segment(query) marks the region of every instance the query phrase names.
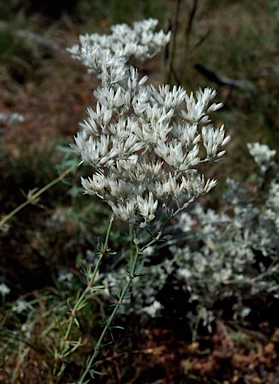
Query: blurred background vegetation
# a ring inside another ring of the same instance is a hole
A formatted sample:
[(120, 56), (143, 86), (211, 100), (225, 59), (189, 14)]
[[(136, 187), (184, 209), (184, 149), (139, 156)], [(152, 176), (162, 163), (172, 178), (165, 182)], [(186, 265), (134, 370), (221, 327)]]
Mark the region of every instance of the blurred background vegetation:
[[(92, 92), (98, 84), (96, 77), (88, 74), (83, 66), (69, 57), (65, 49), (77, 42), (79, 33), (109, 33), (110, 26), (117, 23), (128, 23), (150, 17), (159, 19), (159, 27), (173, 32), (173, 39), (167, 49), (149, 62), (143, 72), (148, 74), (150, 82), (156, 85), (164, 82), (181, 85), (190, 92), (202, 87), (212, 87), (218, 90), (217, 101), (225, 102), (223, 109), (214, 115), (215, 123), (225, 125), (227, 131), (232, 137), (225, 160), (211, 167), (209, 176), (219, 180), (219, 187), (203, 202), (218, 209), (226, 176), (252, 183), (255, 166), (246, 149), (246, 143), (260, 141), (279, 151), (279, 2), (260, 0), (160, 0), (156, 1), (142, 0), (135, 2), (128, 0), (48, 0), (43, 2), (32, 0), (0, 1), (0, 114), (21, 113), (25, 122), (18, 124), (0, 123), (0, 170), (1, 174), (0, 209), (2, 217), (26, 200), (27, 191), (44, 187), (77, 159), (67, 148), (78, 129), (79, 122), (86, 118), (86, 108), (94, 103)], [(110, 214), (109, 209), (98, 200), (84, 196), (79, 183), (81, 172), (88, 175), (91, 170), (84, 168), (73, 173), (44, 194), (38, 204), (31, 205), (17, 214), (0, 234), (0, 280), (12, 289), (6, 300), (14, 300), (19, 297), (32, 297), (30, 316), (35, 313), (33, 318), (38, 330), (37, 338), (27, 342), (33, 346), (28, 362), (23, 357), (18, 370), (24, 373), (23, 378), (14, 370), (16, 362), (12, 358), (17, 341), (12, 336), (24, 319), (4, 318), (5, 332), (10, 329), (11, 334), (3, 335), (4, 344), (9, 338), (11, 355), (1, 356), (1, 363), (6, 364), (4, 381), (12, 371), (15, 383), (38, 383), (38, 377), (47, 378), (52, 359), (49, 353), (51, 338), (45, 345), (39, 336), (49, 332), (55, 336), (54, 314), (64, 316), (65, 307), (59, 307), (68, 297), (59, 285), (57, 271), (62, 268), (74, 271), (87, 250), (94, 249), (98, 236), (104, 234)], [(138, 354), (132, 374), (128, 370), (128, 358), (124, 351), (121, 357), (122, 366), (117, 359), (104, 383), (156, 383), (156, 372), (160, 372), (162, 361), (146, 361), (149, 352)], [(174, 340), (175, 335), (156, 330), (151, 322), (142, 335), (146, 349), (151, 345), (153, 358), (161, 338)], [(127, 228), (117, 222), (112, 235), (113, 248), (118, 249)], [(41, 360), (40, 374), (32, 370), (32, 358)], [(132, 337), (128, 349), (130, 353), (140, 346)], [(186, 383), (214, 382), (192, 377)], [(69, 378), (75, 371), (74, 359), (69, 365)], [(125, 341), (119, 336), (116, 348), (120, 351)], [(144, 367), (146, 382), (137, 366)], [(84, 322), (91, 318), (89, 308)], [(151, 328), (154, 338), (147, 335)], [(75, 285), (70, 292), (75, 295)]]

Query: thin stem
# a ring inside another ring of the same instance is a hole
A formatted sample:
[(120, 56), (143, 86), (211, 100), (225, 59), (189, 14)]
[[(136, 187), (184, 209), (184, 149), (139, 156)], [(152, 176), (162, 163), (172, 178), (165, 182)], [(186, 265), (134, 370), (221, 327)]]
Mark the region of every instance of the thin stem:
[(70, 167), (66, 170), (59, 176), (48, 184), (35, 193), (28, 197), (26, 201), (17, 207), (0, 221), (0, 228), (17, 213), (28, 205), (34, 203), (39, 196), (56, 184), (62, 180), (78, 166), (77, 162)]
[(69, 347), (70, 345), (68, 341), (69, 336), (77, 315), (77, 312), (83, 307), (82, 304), (87, 294), (92, 288), (102, 260), (104, 256), (108, 250), (108, 244), (113, 222), (115, 218), (115, 214), (112, 214), (108, 227), (106, 235), (105, 242), (102, 249), (99, 253), (99, 256), (93, 272), (88, 282), (87, 286), (79, 297), (78, 297), (74, 306), (71, 310), (71, 317), (65, 334), (61, 342), (60, 348), (61, 354), (60, 356), (62, 360), (65, 356), (69, 354)]
[(131, 269), (129, 273), (129, 279), (125, 285), (124, 289), (122, 291), (117, 303), (116, 304), (113, 311), (107, 320), (104, 328), (94, 349), (94, 352), (88, 361), (86, 369), (83, 373), (78, 383), (79, 384), (83, 384), (86, 376), (91, 369), (93, 363), (100, 351), (102, 344), (104, 338), (119, 308), (123, 305), (123, 301), (130, 286), (133, 280), (136, 276), (136, 269), (138, 258), (140, 254), (141, 253), (137, 251), (135, 255), (133, 260)]
[(180, 12), (181, 4), (182, 0), (177, 0), (176, 3), (176, 7), (174, 19), (172, 35), (173, 36), (172, 40), (173, 40), (171, 48), (170, 47), (169, 69), (167, 77), (168, 77), (168, 82), (172, 83), (171, 82), (172, 78), (173, 75), (177, 81), (177, 76), (175, 70), (175, 64), (177, 49), (177, 38), (179, 26)]
[(155, 243), (159, 241), (162, 236), (163, 235), (166, 228), (169, 224), (172, 219), (181, 211), (188, 207), (196, 198), (197, 197), (191, 197), (188, 202), (184, 203), (182, 207), (178, 207), (178, 209), (174, 212), (173, 212), (165, 223), (162, 228), (157, 234), (154, 238), (154, 235), (149, 231), (148, 230), (149, 235), (153, 238), (152, 239), (149, 243), (145, 245), (141, 248), (140, 253), (141, 253), (147, 248), (151, 246)]
[[(195, 19), (197, 13), (198, 5), (199, 0), (193, 0), (193, 3), (191, 8), (189, 17), (188, 22), (186, 25), (185, 31), (185, 35), (184, 39), (185, 43), (182, 56), (183, 58), (183, 63), (187, 61), (189, 56), (190, 50), (190, 45), (191, 31), (193, 27)], [(183, 68), (180, 68), (180, 73), (179, 77), (181, 82), (184, 83), (183, 74), (184, 72), (185, 74), (185, 68), (183, 65)]]
[(189, 38), (194, 21), (197, 12), (198, 6), (198, 1), (200, 0), (194, 0), (193, 3), (190, 13), (189, 20), (188, 19), (188, 24), (186, 25), (185, 34), (186, 41), (185, 42), (185, 47), (187, 51), (189, 47)]

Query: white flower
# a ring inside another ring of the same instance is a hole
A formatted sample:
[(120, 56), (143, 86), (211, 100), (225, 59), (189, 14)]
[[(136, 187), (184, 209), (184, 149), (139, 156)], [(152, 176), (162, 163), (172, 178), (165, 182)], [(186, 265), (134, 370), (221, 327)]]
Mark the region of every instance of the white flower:
[(205, 183), (204, 176), (204, 175), (197, 174), (195, 173), (190, 173), (190, 171), (185, 179), (183, 176), (183, 181), (185, 184), (188, 193), (190, 197), (193, 197), (202, 195), (207, 193), (213, 188), (217, 185), (217, 181), (213, 179), (212, 180), (208, 179)]
[[(178, 217), (178, 219), (177, 228), (181, 229), (184, 233), (191, 232), (193, 229), (194, 225), (196, 225), (196, 220), (194, 220), (193, 216), (186, 212), (182, 212)], [(199, 206), (198, 203), (197, 206)]]
[(16, 112), (15, 113), (7, 114), (0, 113), (0, 123), (6, 123), (10, 125), (14, 125), (21, 124), (23, 121), (24, 123), (24, 116)]
[(171, 90), (170, 85), (166, 85), (160, 86), (158, 91), (153, 85), (150, 85), (148, 89), (150, 96), (152, 101), (159, 104), (160, 106), (165, 108), (167, 110), (175, 109), (180, 106), (181, 103), (183, 102), (186, 95), (186, 91), (181, 87), (174, 86)]
[(73, 273), (70, 272), (64, 269), (60, 270), (59, 269), (58, 281), (61, 282), (70, 282), (73, 278)]
[(208, 117), (208, 113), (215, 111), (222, 107), (222, 103), (209, 105), (210, 101), (216, 96), (216, 91), (209, 88), (205, 88), (204, 90), (199, 89), (196, 93), (196, 99), (191, 92), (190, 96), (186, 94), (185, 99), (187, 111), (182, 111), (182, 115), (188, 122), (192, 124), (201, 123), (206, 123), (210, 121)]
[[(88, 164), (94, 169), (92, 177), (82, 179), (82, 184), (87, 194), (98, 196), (109, 204), (116, 215), (123, 220), (128, 221), (143, 227), (155, 219), (160, 200), (164, 200), (164, 207), (169, 210), (169, 215), (174, 215), (190, 202), (199, 196), (210, 191), (216, 184), (215, 179), (205, 182), (204, 175), (198, 175), (196, 167), (200, 162), (205, 162), (219, 157), (225, 152), (218, 149), (228, 142), (229, 138), (225, 138), (223, 127), (215, 129), (211, 126), (202, 129), (200, 134), (200, 127), (209, 121), (208, 113), (217, 110), (222, 104), (211, 104), (216, 92), (209, 88), (197, 91), (195, 96), (191, 93), (189, 97), (182, 87), (166, 85), (161, 86), (157, 89), (152, 85), (145, 85), (147, 77), (140, 79), (136, 69), (125, 63), (131, 55), (143, 59), (149, 58), (168, 42), (170, 35), (160, 32), (155, 34), (156, 20), (150, 19), (146, 21), (134, 23), (132, 29), (125, 24), (112, 27), (112, 34), (108, 36), (101, 36), (97, 34), (80, 36), (80, 48), (75, 46), (70, 50), (73, 56), (80, 60), (92, 70), (97, 72), (103, 85), (94, 92), (97, 102), (95, 110), (88, 108), (88, 117), (81, 125), (82, 131), (77, 134), (73, 148), (81, 157), (83, 163)], [(188, 111), (181, 111), (182, 119), (177, 120), (181, 106), (185, 102)], [(174, 199), (177, 211), (165, 204), (166, 198), (170, 202)], [(203, 142), (207, 152), (206, 158), (201, 158), (201, 146)], [(186, 204), (180, 197), (187, 193), (189, 198)]]
[(109, 183), (106, 177), (100, 172), (93, 174), (92, 178), (88, 178), (88, 179), (81, 178), (81, 183), (86, 193), (92, 195), (96, 195), (103, 199), (105, 198), (104, 191), (108, 188), (109, 184)]
[(117, 217), (124, 221), (128, 221), (135, 222), (137, 218), (136, 212), (137, 202), (135, 198), (130, 198), (130, 199), (123, 202), (119, 202), (117, 206), (111, 201), (107, 202), (111, 205), (111, 207), (116, 216)]
[(23, 333), (25, 338), (27, 339), (31, 339), (32, 333), (32, 324), (30, 323), (25, 323), (21, 325), (21, 330)]
[(155, 187), (157, 191), (158, 197), (164, 196), (165, 197), (171, 196), (176, 198), (176, 199), (185, 192), (185, 185), (179, 181), (170, 173), (168, 178), (163, 184), (155, 183)]
[(148, 246), (148, 247), (144, 249), (143, 254), (143, 255), (147, 256), (151, 256), (154, 252), (154, 247), (152, 246)]
[(147, 313), (149, 316), (154, 318), (159, 310), (163, 307), (162, 306), (160, 302), (154, 299), (153, 304), (152, 304), (143, 308), (142, 311)]
[[(151, 19), (146, 20), (133, 23), (133, 27), (130, 27), (126, 24), (115, 25), (111, 27), (112, 35), (99, 35), (95, 33), (83, 35), (80, 36), (80, 47), (76, 44), (68, 50), (72, 55), (75, 58), (81, 61), (90, 68), (100, 73), (102, 64), (103, 63), (102, 69), (105, 70), (105, 67), (109, 68), (109, 55), (116, 55), (126, 60), (133, 56), (142, 63), (157, 54), (170, 40), (171, 35), (170, 32), (166, 34), (162, 31), (154, 32), (159, 20)], [(98, 52), (98, 57), (95, 51), (99, 49), (101, 52), (105, 52), (106, 56), (101, 57), (102, 53)]]
[(14, 305), (13, 304), (12, 311), (13, 311), (17, 313), (18, 314), (19, 314), (26, 310), (29, 306), (28, 302), (24, 300), (18, 299)]
[(11, 290), (5, 283), (1, 283), (0, 286), (0, 293), (2, 296), (3, 297), (4, 297), (11, 292)]
[(273, 159), (276, 154), (276, 150), (271, 150), (267, 145), (256, 142), (257, 143), (248, 143), (247, 145), (249, 152), (254, 159), (255, 161), (258, 165), (259, 166), (262, 173), (265, 173), (269, 167), (273, 164)]
[(215, 129), (211, 126), (207, 126), (202, 128), (202, 133), (203, 143), (207, 153), (207, 158), (210, 160), (214, 160), (214, 159), (222, 156), (225, 152), (225, 150), (222, 151), (218, 153), (219, 148), (222, 146), (226, 145), (230, 140), (230, 136), (225, 137), (224, 125), (220, 129)]
[(190, 150), (195, 146), (197, 145), (201, 138), (201, 136), (198, 131), (198, 125), (196, 124), (191, 124), (184, 122), (180, 122), (179, 124), (175, 123), (173, 124), (172, 131), (171, 131), (173, 136), (177, 140), (181, 142), (182, 146), (186, 148), (186, 150)]
[(103, 279), (103, 275), (100, 276), (100, 279), (101, 283), (104, 287), (101, 292), (101, 294), (107, 297), (110, 297), (112, 292), (112, 288), (116, 286), (117, 284), (117, 280), (113, 275), (112, 273), (106, 273), (105, 277)]
[(137, 196), (137, 204), (138, 210), (140, 214), (145, 220), (146, 221), (152, 221), (155, 217), (155, 213), (157, 209), (158, 205), (158, 200), (154, 199), (152, 192), (149, 192), (149, 193), (148, 197), (144, 198), (141, 196)]
[(190, 270), (186, 268), (179, 268), (176, 272), (178, 279), (182, 279), (184, 280), (185, 278), (186, 282), (187, 282), (188, 279), (191, 278), (192, 274)]

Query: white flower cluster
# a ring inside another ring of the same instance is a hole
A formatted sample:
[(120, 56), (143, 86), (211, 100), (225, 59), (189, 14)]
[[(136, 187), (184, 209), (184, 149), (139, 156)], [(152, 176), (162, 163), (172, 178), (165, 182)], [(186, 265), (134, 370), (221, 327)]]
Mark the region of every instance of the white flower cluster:
[[(263, 298), (273, 297), (278, 298), (279, 246), (279, 183), (276, 177), (270, 184), (265, 200), (262, 200), (259, 207), (258, 197), (255, 193), (255, 199), (251, 198), (251, 193), (247, 188), (243, 188), (235, 181), (229, 178), (228, 183), (227, 203), (221, 212), (217, 213), (210, 209), (205, 211), (198, 203), (191, 213), (181, 213), (177, 226), (192, 240), (199, 241), (202, 245), (200, 249), (193, 251), (188, 244), (184, 248), (173, 246), (171, 250), (175, 259), (175, 271), (178, 281), (183, 282), (185, 291), (189, 297), (190, 302), (196, 301), (200, 308), (206, 307), (206, 313), (214, 317), (223, 317), (225, 310), (222, 305), (217, 311), (216, 302), (230, 299), (235, 318), (249, 315), (251, 309), (247, 305), (254, 297)], [(265, 164), (271, 165), (271, 159), (276, 153), (267, 146), (255, 143), (252, 148), (261, 149), (256, 153), (263, 151), (269, 159)], [(262, 162), (257, 161), (258, 157), (256, 155), (255, 160), (261, 170)], [(209, 321), (205, 317), (203, 321)]]
[(113, 56), (123, 57), (127, 60), (131, 57), (135, 57), (139, 62), (143, 62), (155, 56), (170, 40), (171, 34), (170, 32), (166, 34), (162, 31), (154, 32), (159, 21), (151, 18), (146, 20), (135, 22), (133, 23), (133, 27), (130, 27), (126, 24), (120, 24), (112, 26), (110, 35), (100, 35), (96, 33), (92, 34), (81, 35), (79, 38), (80, 42), (80, 46), (76, 44), (68, 50), (74, 57), (82, 61), (86, 65), (93, 70), (96, 70), (95, 67), (90, 65), (91, 62), (88, 56), (90, 51), (96, 47), (100, 47), (103, 52), (109, 53)]
[[(155, 298), (155, 294), (163, 287), (167, 274), (161, 275), (158, 280), (158, 274), (159, 270), (163, 273), (163, 269), (158, 269), (156, 266), (156, 271), (153, 271), (153, 265), (148, 275), (134, 278), (133, 285), (134, 289), (132, 289), (131, 294), (125, 298), (125, 304), (130, 304), (125, 308), (126, 314), (133, 313), (142, 314), (154, 317), (158, 314), (163, 307), (161, 303)], [(106, 287), (99, 292), (102, 297), (113, 302), (113, 294), (117, 293), (127, 279), (127, 271), (122, 267), (114, 269), (108, 273), (103, 273), (98, 276), (98, 281), (103, 287)], [(156, 281), (153, 280), (156, 275)]]
[[(217, 318), (233, 317), (237, 319), (244, 319), (252, 310), (259, 311), (258, 303), (267, 303), (279, 298), (279, 181), (278, 176), (268, 186), (266, 194), (259, 203), (259, 194), (255, 193), (251, 194), (250, 188), (240, 187), (239, 183), (231, 179), (228, 180), (228, 191), (225, 196), (227, 203), (221, 211), (217, 212), (212, 209), (206, 210), (197, 203), (191, 211), (181, 213), (177, 218), (177, 222), (174, 233), (179, 234), (178, 240), (174, 238), (170, 241), (169, 252), (160, 250), (160, 254), (166, 254), (165, 260), (160, 257), (160, 264), (154, 264), (157, 252), (155, 247), (150, 248), (145, 256), (148, 274), (140, 277), (138, 285), (134, 286), (134, 294), (137, 300), (130, 299), (133, 304), (130, 310), (140, 314), (146, 313), (153, 316), (157, 307), (162, 311), (169, 306), (168, 300), (175, 295), (179, 297), (179, 303), (187, 303), (183, 314), (194, 326), (198, 315), (204, 325), (210, 329), (210, 323)], [(110, 274), (110, 281), (114, 281), (115, 287), (120, 274), (119, 268)], [(161, 293), (167, 291), (167, 295)], [(141, 268), (145, 268), (144, 263)]]
[(15, 112), (15, 113), (8, 114), (0, 113), (0, 123), (3, 123), (11, 125), (16, 125), (21, 123), (24, 122), (24, 118), (23, 115), (20, 114)]
[(264, 174), (267, 170), (273, 163), (273, 159), (276, 154), (276, 150), (271, 150), (267, 145), (256, 142), (257, 143), (248, 143), (247, 146), (250, 154), (258, 165), (262, 174)]
[(29, 306), (28, 302), (26, 300), (18, 299), (14, 304), (12, 308), (12, 311), (17, 312), (15, 313), (20, 314), (27, 310), (28, 310)]
[[(176, 210), (170, 213), (178, 212), (197, 197), (210, 191), (217, 184), (215, 180), (205, 180), (204, 175), (199, 174), (196, 167), (200, 162), (216, 160), (224, 154), (223, 146), (231, 139), (225, 136), (224, 128), (215, 128), (210, 123), (208, 114), (219, 109), (222, 104), (211, 103), (217, 92), (208, 88), (189, 95), (180, 87), (164, 85), (157, 89), (152, 85), (145, 85), (147, 76), (140, 79), (137, 71), (134, 67), (126, 65), (127, 53), (123, 53), (121, 49), (108, 49), (117, 39), (102, 44), (93, 45), (85, 39), (80, 50), (76, 48), (71, 50), (92, 70), (98, 73), (103, 85), (94, 92), (97, 102), (95, 110), (88, 108), (88, 119), (81, 124), (82, 130), (76, 135), (74, 150), (80, 154), (83, 162), (92, 166), (94, 170), (92, 177), (82, 180), (82, 184), (87, 194), (98, 196), (109, 204), (116, 215), (123, 220), (144, 226), (153, 220), (161, 201), (166, 207), (171, 198), (176, 204)], [(155, 26), (154, 21), (134, 23), (135, 41), (139, 38), (138, 30), (151, 32), (150, 25)], [(128, 34), (124, 36), (119, 32), (129, 27), (121, 25), (113, 28), (114, 35), (122, 39), (121, 44), (125, 45), (130, 38)], [(158, 47), (164, 46), (169, 38), (161, 33), (155, 34)], [(179, 200), (182, 195), (186, 196), (184, 203)], [(203, 149), (205, 155), (202, 159), (200, 154)], [(106, 41), (106, 37), (100, 37), (100, 41)], [(95, 35), (92, 41), (99, 41)]]
[(3, 298), (4, 297), (11, 292), (11, 290), (5, 283), (1, 283), (0, 286), (0, 296), (1, 294)]

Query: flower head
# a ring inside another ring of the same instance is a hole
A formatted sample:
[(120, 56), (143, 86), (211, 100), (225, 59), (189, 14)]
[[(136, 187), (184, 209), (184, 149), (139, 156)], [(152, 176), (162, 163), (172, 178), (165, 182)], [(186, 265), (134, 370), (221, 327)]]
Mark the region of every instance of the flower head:
[(276, 150), (271, 150), (267, 145), (256, 142), (257, 143), (248, 143), (247, 145), (249, 152), (254, 159), (255, 161), (258, 165), (260, 169), (261, 173), (265, 173), (269, 167), (273, 164), (273, 159), (276, 154)]
[[(218, 159), (225, 151), (221, 148), (228, 143), (230, 137), (225, 137), (224, 127), (215, 128), (211, 125), (205, 125), (210, 121), (208, 114), (220, 108), (222, 104), (211, 103), (217, 92), (209, 88), (189, 94), (181, 87), (164, 85), (157, 89), (152, 85), (145, 85), (147, 77), (140, 78), (136, 69), (125, 64), (131, 55), (149, 58), (169, 41), (169, 34), (153, 32), (158, 22), (151, 19), (142, 22), (134, 23), (132, 29), (124, 24), (112, 27), (112, 35), (102, 36), (95, 34), (80, 37), (81, 47), (75, 46), (70, 50), (73, 56), (82, 61), (92, 70), (97, 72), (103, 85), (94, 92), (97, 102), (95, 110), (88, 108), (88, 118), (81, 125), (82, 131), (77, 134), (73, 148), (80, 154), (83, 162), (92, 166), (93, 172), (92, 177), (81, 179), (86, 193), (99, 196), (110, 205), (115, 214), (123, 220), (135, 223), (143, 227), (153, 220), (160, 205), (167, 207), (166, 202), (174, 201), (177, 207), (177, 211), (170, 210), (170, 214), (174, 214), (200, 195), (209, 192), (216, 184), (216, 180), (208, 180), (196, 170), (199, 163)], [(201, 158), (201, 143), (206, 150), (206, 158)]]

